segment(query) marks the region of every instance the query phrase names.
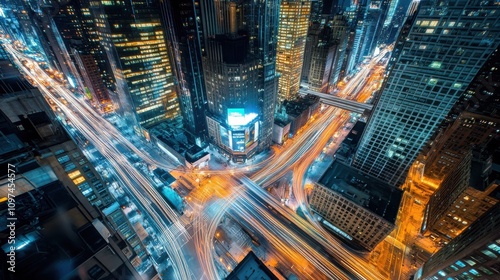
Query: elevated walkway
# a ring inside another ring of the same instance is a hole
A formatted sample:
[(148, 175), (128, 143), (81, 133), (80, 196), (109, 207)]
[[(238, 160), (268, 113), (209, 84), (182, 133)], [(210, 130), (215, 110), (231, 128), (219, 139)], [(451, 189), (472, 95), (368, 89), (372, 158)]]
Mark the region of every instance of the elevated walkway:
[(343, 109), (353, 112), (361, 113), (362, 115), (366, 111), (370, 111), (373, 109), (373, 105), (359, 102), (351, 100), (341, 98), (333, 95), (322, 93), (315, 91), (307, 89), (301, 89), (298, 94), (304, 95), (311, 94), (320, 97), (320, 102), (329, 105)]

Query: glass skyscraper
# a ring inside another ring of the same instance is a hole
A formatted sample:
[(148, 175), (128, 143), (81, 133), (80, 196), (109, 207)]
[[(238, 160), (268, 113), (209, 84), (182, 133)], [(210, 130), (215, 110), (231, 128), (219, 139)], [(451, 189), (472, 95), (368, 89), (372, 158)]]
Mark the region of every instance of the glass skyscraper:
[[(114, 89), (114, 82), (109, 64), (108, 64), (106, 55), (100, 43), (99, 37), (95, 25), (95, 21), (90, 12), (90, 1), (86, 0), (71, 0), (58, 5), (58, 12), (53, 16), (53, 20), (58, 30), (68, 52), (77, 59), (78, 53), (84, 56), (91, 55), (95, 61), (93, 64), (96, 64), (103, 83), (110, 89)], [(86, 84), (87, 87), (91, 86)]]
[(202, 65), (202, 50), (204, 47), (202, 28), (200, 1), (186, 0), (162, 0), (162, 17), (167, 34), (167, 42), (173, 58), (173, 65), (179, 86), (179, 98), (183, 120), (186, 130), (190, 132), (196, 139), (204, 138), (206, 131), (206, 127), (205, 112), (207, 104), (204, 79)]
[(446, 1), (435, 0), (421, 2), (420, 7), (406, 36), (400, 36), (398, 47), (391, 70), (384, 84), (380, 98), (370, 119), (352, 163), (354, 167), (394, 185), (402, 184), (410, 166), (423, 146), (469, 84), (489, 56), (497, 47), (500, 41), (500, 6), (491, 1)]
[(272, 140), (272, 131), (278, 83), (278, 77), (276, 73), (276, 41), (279, 5), (279, 1), (238, 1), (240, 2), (207, 0), (201, 2), (201, 7), (204, 30), (205, 54), (203, 58), (203, 64), (208, 103), (207, 122), (209, 141), (217, 147), (219, 151), (234, 161), (244, 161), (257, 152), (268, 148)]
[(151, 2), (131, 0), (133, 1), (112, 1), (92, 2), (92, 10), (102, 39), (102, 43), (107, 52), (114, 74), (122, 112), (131, 116), (138, 133), (146, 133), (142, 129), (146, 128), (163, 121), (180, 117), (180, 111), (176, 87), (167, 50), (165, 37), (160, 18), (159, 6)]

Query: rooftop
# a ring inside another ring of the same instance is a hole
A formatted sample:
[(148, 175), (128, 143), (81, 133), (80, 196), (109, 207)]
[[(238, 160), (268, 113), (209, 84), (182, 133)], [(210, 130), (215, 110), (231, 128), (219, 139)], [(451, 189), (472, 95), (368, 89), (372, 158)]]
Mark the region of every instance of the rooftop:
[(312, 105), (316, 103), (319, 103), (320, 98), (317, 96), (308, 94), (308, 95), (301, 97), (300, 97), (295, 100), (290, 101), (286, 101), (285, 100), (284, 105), (286, 109), (286, 113), (291, 116), (295, 116), (295, 117), (299, 115), (306, 110)]
[(380, 216), (391, 223), (395, 222), (402, 197), (403, 191), (383, 182), (376, 178), (365, 174), (360, 171), (338, 161), (334, 161), (321, 177), (319, 183), (328, 188), (340, 194), (346, 198)]
[(345, 138), (343, 142), (343, 144), (352, 145), (356, 146), (360, 139), (366, 125), (366, 123), (364, 122), (358, 121), (353, 127), (349, 133)]
[(276, 280), (278, 279), (251, 250), (245, 257), (235, 268), (227, 277), (226, 280), (240, 280), (253, 279), (258, 280), (256, 279), (263, 280)]
[[(36, 274), (39, 279), (49, 279), (72, 278), (77, 274), (74, 270), (96, 252), (106, 246), (106, 242), (92, 225), (77, 208), (77, 204), (60, 181), (55, 181), (35, 190), (16, 196), (16, 213), (17, 217), (16, 230), (16, 274), (19, 273), (19, 280)], [(0, 210), (3, 221), (2, 225), (6, 225), (6, 203), (1, 203)], [(2, 232), (5, 233), (6, 228), (2, 226)], [(10, 247), (2, 246), (4, 251)]]
[(184, 155), (187, 161), (192, 163), (197, 161), (209, 154), (209, 153), (203, 150), (203, 149), (196, 145), (192, 145), (191, 147), (187, 149), (185, 155)]
[(163, 169), (159, 168), (156, 168), (153, 172), (155, 176), (162, 180), (165, 184), (169, 185), (174, 182), (175, 182), (176, 179), (168, 172)]
[(155, 136), (159, 140), (167, 145), (172, 149), (183, 157), (189, 162), (193, 163), (207, 155), (208, 153), (206, 152), (191, 141), (186, 132), (181, 126), (176, 123), (168, 122), (163, 122), (148, 129), (151, 135)]
[(280, 118), (275, 118), (274, 120), (274, 124), (275, 124), (281, 127), (284, 127), (290, 123), (290, 121), (289, 120), (285, 120)]

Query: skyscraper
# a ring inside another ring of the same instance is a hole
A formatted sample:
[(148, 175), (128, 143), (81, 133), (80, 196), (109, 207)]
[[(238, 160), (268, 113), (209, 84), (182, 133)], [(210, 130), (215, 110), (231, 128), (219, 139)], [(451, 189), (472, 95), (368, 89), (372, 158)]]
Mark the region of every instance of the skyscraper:
[(312, 23), (320, 23), (322, 19), (323, 9), (323, 0), (311, 0), (311, 7), (309, 21)]
[(365, 21), (367, 10), (366, 1), (361, 1), (356, 5), (351, 5), (346, 12), (349, 21), (350, 27), (349, 49), (348, 51), (349, 55), (346, 67), (346, 72), (349, 73), (354, 70), (356, 65), (360, 62), (361, 52), (362, 47), (363, 43), (362, 41), (366, 32)]
[(380, 15), (377, 21), (376, 29), (374, 33), (374, 39), (376, 41), (372, 43), (372, 48), (369, 55), (372, 55), (375, 48), (380, 42), (381, 33), (385, 22), (388, 16), (388, 13), (390, 9), (392, 2), (396, 2), (396, 0), (372, 0), (370, 3), (371, 8), (379, 10)]
[(467, 229), (431, 257), (415, 275), (415, 279), (498, 279), (500, 274), (498, 269), (500, 262), (500, 231), (497, 230), (500, 226), (500, 204), (497, 204), (477, 220)]
[(425, 220), (423, 224), (422, 231), (429, 230), (437, 232), (446, 228), (442, 220), (447, 211), (454, 202), (460, 195), (468, 187), (471, 174), (470, 170), (472, 154), (469, 149), (461, 155), (460, 163), (450, 172), (448, 174), (441, 184), (437, 191), (432, 195), (427, 206), (425, 214)]
[(334, 41), (336, 45), (336, 51), (334, 55), (332, 71), (330, 78), (330, 82), (331, 86), (335, 87), (340, 80), (344, 77), (345, 73), (345, 69), (344, 67), (347, 49), (348, 41), (348, 35), (349, 31), (347, 19), (346, 17), (340, 14), (338, 14), (333, 16), (333, 20), (331, 22), (331, 26), (333, 31), (333, 35)]
[(81, 53), (75, 49), (73, 49), (73, 57), (79, 70), (80, 75), (83, 81), (84, 89), (85, 93), (87, 97), (96, 107), (100, 109), (104, 112), (112, 111), (112, 106), (109, 94), (103, 82), (103, 77), (100, 70), (97, 65), (93, 55), (89, 54), (84, 51)]
[[(423, 230), (429, 231), (446, 241), (455, 237), (483, 213), (498, 201), (496, 196), (498, 185), (499, 172), (495, 167), (498, 160), (495, 155), (499, 142), (500, 117), (498, 113), (498, 101), (500, 94), (498, 80), (500, 73), (498, 69), (500, 65), (499, 54), (497, 50), (490, 57), (478, 74), (472, 81), (461, 100), (454, 107), (441, 126), (446, 128), (438, 132), (436, 136), (427, 146), (419, 157), (419, 162), (426, 163), (423, 171), (424, 181), (439, 187), (430, 198), (427, 208)], [(464, 181), (458, 178), (468, 177)], [(472, 158), (469, 156), (472, 149)]]
[(206, 1), (201, 2), (205, 47), (206, 53), (203, 59), (203, 64), (208, 103), (207, 122), (209, 139), (221, 152), (234, 161), (244, 161), (260, 150), (268, 148), (271, 143), (278, 79), (276, 72), (276, 41), (279, 6), (279, 1), (267, 1), (263, 2), (247, 1), (234, 2), (230, 1)]
[(331, 25), (326, 25), (315, 23), (309, 28), (306, 45), (306, 49), (307, 53), (304, 54), (304, 64), (302, 70), (302, 79), (308, 83), (310, 89), (328, 94), (331, 86), (335, 86), (339, 79), (344, 58), (347, 41), (347, 27), (345, 19), (342, 15), (336, 15)]
[(491, 142), (483, 147), (474, 149), (471, 160), (470, 153), (466, 153), (465, 158), (460, 163), (443, 181), (436, 192), (431, 196), (425, 212), (423, 231), (431, 233), (436, 237), (440, 237), (442, 241), (448, 241), (454, 238), (464, 230), (474, 221), (490, 208), (498, 202), (497, 198), (499, 178), (500, 173), (491, 166), (497, 164), (492, 161), (492, 153), (495, 152), (493, 147), (499, 144), (498, 139)]
[[(65, 46), (70, 55), (77, 56), (81, 54), (85, 57), (79, 58), (73, 57), (74, 60), (80, 59), (82, 61), (86, 61), (85, 65), (85, 69), (94, 68), (91, 64), (96, 64), (102, 80), (109, 89), (114, 88), (114, 82), (109, 64), (103, 48), (100, 44), (99, 36), (95, 22), (90, 12), (90, 0), (72, 0), (57, 5), (58, 10), (56, 14), (52, 17), (55, 24)], [(89, 85), (83, 82), (89, 88), (93, 86), (100, 87), (100, 85), (95, 84)], [(91, 55), (95, 61), (91, 62), (87, 55)], [(80, 75), (85, 75), (85, 71), (82, 71)]]
[(179, 84), (179, 96), (184, 125), (187, 130), (197, 138), (202, 138), (206, 133), (206, 127), (205, 112), (207, 105), (205, 86), (202, 65), (202, 49), (204, 45), (202, 31), (202, 25), (200, 5), (200, 1), (184, 0), (162, 0), (162, 17), (167, 33), (168, 43), (173, 59), (173, 68)]
[(386, 18), (383, 24), (381, 32), (379, 38), (379, 44), (390, 44), (395, 41), (401, 28), (405, 18), (406, 12), (410, 4), (403, 1), (395, 0), (391, 1)]
[(151, 2), (133, 1), (114, 1), (92, 2), (92, 11), (102, 39), (102, 43), (107, 53), (116, 82), (116, 90), (120, 99), (121, 110), (129, 117), (137, 132), (143, 134), (148, 127), (163, 121), (180, 117), (179, 107), (176, 87), (169, 57), (167, 51), (165, 36), (160, 19), (159, 6)]
[(302, 76), (305, 82), (307, 82), (310, 89), (313, 90), (326, 93), (328, 89), (332, 63), (332, 59), (335, 49), (333, 46), (332, 29), (328, 26), (317, 23), (314, 23), (309, 29), (305, 50), (308, 52), (304, 54), (304, 61), (302, 71)]
[(399, 3), (399, 0), (392, 0), (391, 2), (390, 0), (389, 6), (387, 11), (387, 15), (383, 23), (383, 27), (385, 28), (391, 25), (391, 22), (393, 18), (396, 11), (396, 9)]
[(495, 14), (499, 12), (500, 7), (491, 2), (477, 1), (453, 1), (422, 1), (407, 36), (399, 37), (400, 46), (391, 71), (381, 91), (381, 96), (369, 121), (353, 161), (353, 166), (394, 185), (400, 185), (404, 180), (408, 170), (420, 150), (432, 134), (437, 125), (441, 122), (474, 77), (489, 56), (496, 48), (500, 41), (500, 20)]
[(276, 70), (280, 74), (278, 95), (280, 102), (284, 100), (293, 100), (298, 96), (306, 39), (309, 23), (309, 19), (311, 4), (311, 0), (282, 0), (280, 8), (279, 30), (277, 39), (278, 43)]

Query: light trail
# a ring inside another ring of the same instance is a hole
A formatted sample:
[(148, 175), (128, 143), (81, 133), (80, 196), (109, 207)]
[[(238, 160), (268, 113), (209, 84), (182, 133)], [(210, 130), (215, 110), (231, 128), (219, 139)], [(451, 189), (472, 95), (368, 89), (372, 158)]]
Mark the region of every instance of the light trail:
[[(170, 208), (142, 174), (136, 170), (112, 143), (115, 141), (142, 158), (145, 162), (170, 171), (176, 169), (174, 165), (153, 159), (130, 143), (114, 126), (104, 119), (89, 105), (81, 99), (76, 98), (70, 91), (53, 81), (53, 88), (74, 106), (70, 110), (37, 79), (39, 75), (47, 80), (48, 75), (40, 69), (34, 74), (25, 68), (16, 57), (21, 67), (43, 90), (65, 114), (72, 123), (110, 162), (123, 182), (155, 221), (163, 234), (163, 240), (176, 268), (176, 276), (180, 279), (190, 279), (191, 275), (177, 238), (180, 234), (189, 237), (176, 212)], [(255, 219), (256, 226), (267, 230), (266, 237), (273, 241), (286, 240), (290, 244), (278, 243), (278, 248), (289, 256), (295, 254), (288, 250), (291, 243), (303, 254), (313, 257), (312, 265), (330, 277), (342, 277), (343, 273), (328, 261), (317, 257), (318, 252), (289, 230), (286, 225), (275, 225), (275, 221), (267, 208), (261, 206), (247, 196), (242, 195), (239, 191), (233, 190), (233, 195), (224, 197), (222, 201), (206, 200), (194, 223), (196, 229), (193, 237), (196, 245), (196, 255), (207, 279), (217, 279), (218, 275), (213, 256), (212, 238), (223, 214), (234, 205), (240, 210), (245, 209), (243, 215), (250, 218), (254, 212), (262, 215), (262, 220)], [(280, 177), (316, 152), (320, 142), (346, 119), (346, 114), (330, 107), (311, 124), (309, 129), (296, 136), (290, 148), (259, 163), (246, 167), (212, 171), (199, 171), (207, 173), (220, 175), (227, 182), (231, 182), (235, 179), (228, 172), (239, 178), (245, 178), (241, 173), (260, 169), (251, 177), (262, 186)], [(339, 242), (333, 245), (323, 245), (328, 251), (337, 250), (336, 259), (345, 267), (361, 278), (372, 279), (362, 276), (367, 274), (358, 272), (366, 263), (359, 261), (359, 257), (345, 250)], [(338, 96), (356, 96), (369, 73), (369, 67), (365, 67), (359, 74), (352, 78)], [(301, 228), (308, 225), (302, 219), (298, 219), (295, 213), (283, 211), (281, 205), (264, 193), (256, 192), (285, 217)], [(167, 226), (162, 217), (151, 206), (151, 201), (159, 208), (164, 216), (173, 222), (173, 226)], [(325, 242), (317, 231), (304, 231), (315, 239)], [(306, 171), (304, 165), (295, 171)], [(234, 189), (238, 183), (227, 186)], [(240, 197), (246, 197), (246, 201), (240, 202)], [(296, 177), (298, 181), (302, 182), (301, 177)], [(188, 172), (178, 168), (179, 172)], [(11, 48), (10, 53), (17, 52)], [(194, 173), (200, 173), (197, 171), (188, 171)], [(81, 121), (75, 114), (79, 114)], [(248, 182), (244, 185), (253, 184)], [(373, 279), (379, 278), (374, 275)]]
[[(328, 279), (349, 279), (353, 278), (347, 275), (329, 260), (300, 236), (286, 225), (277, 219), (261, 204), (256, 202), (256, 198), (247, 192), (246, 194), (247, 198), (243, 200), (239, 200), (234, 203), (232, 207), (240, 217), (248, 221), (252, 221), (252, 226), (256, 227), (257, 231), (261, 234), (279, 251), (297, 264), (303, 264), (305, 260), (310, 263)], [(307, 275), (309, 279), (314, 279), (320, 276), (316, 274), (315, 277)]]
[[(274, 169), (265, 169), (255, 174), (251, 178), (260, 185), (265, 186), (267, 182), (272, 182), (283, 176), (287, 172), (300, 160), (293, 156), (299, 154), (302, 161), (305, 147), (310, 161), (313, 157), (324, 145), (338, 127), (341, 123), (332, 123), (329, 131), (323, 124), (331, 122), (332, 116), (337, 116), (338, 110), (330, 110), (321, 115), (318, 119), (308, 131), (300, 136), (306, 139), (300, 139), (284, 153), (276, 157), (273, 163)], [(274, 201), (273, 207), (295, 224), (307, 232), (319, 242), (340, 260), (344, 262), (345, 267), (350, 268), (353, 273), (358, 274), (359, 278), (370, 279), (385, 279), (380, 273), (374, 269), (370, 269), (369, 264), (362, 258), (350, 252), (337, 240), (329, 234), (325, 234), (325, 230), (309, 216), (310, 220), (317, 229), (314, 231), (301, 219), (297, 218), (295, 213), (284, 207), (271, 196), (261, 188), (250, 180), (247, 180), (246, 185), (254, 186), (255, 192), (258, 188), (262, 197), (268, 202)], [(338, 95), (347, 96), (357, 99), (360, 92), (359, 84), (356, 82), (362, 82), (365, 86), (366, 76), (370, 74), (371, 70), (387, 52), (385, 49), (380, 55), (373, 59), (369, 65), (360, 71), (360, 74), (354, 77), (346, 86), (347, 91), (343, 91)], [(303, 186), (303, 175), (309, 165), (305, 164), (301, 168), (302, 175), (294, 175), (300, 182), (295, 182), (294, 195), (302, 200), (301, 207), (306, 208), (306, 198)], [(324, 140), (320, 143), (311, 152), (310, 148), (314, 146), (320, 138)], [(323, 131), (322, 137), (317, 137), (319, 131)], [(290, 155), (293, 151), (297, 152), (294, 155)], [(340, 117), (345, 117), (345, 114), (341, 114)], [(304, 213), (310, 212), (305, 209)], [(239, 177), (242, 181), (246, 179)], [(295, 144), (300, 142), (302, 145)], [(337, 124), (337, 128), (333, 127)]]
[[(268, 165), (274, 168), (265, 168), (255, 173), (252, 177), (263, 185), (267, 182), (280, 178), (287, 172), (308, 153), (310, 155), (314, 154), (318, 149), (321, 150), (324, 145), (317, 145), (320, 139), (328, 139), (338, 127), (346, 121), (347, 117), (346, 113), (340, 113), (338, 109), (328, 108), (312, 125), (309, 129), (295, 138), (292, 146), (282, 153), (269, 161)], [(297, 218), (295, 213), (284, 213), (280, 211), (283, 216), (287, 218), (321, 243), (326, 248), (346, 267), (360, 279), (385, 279), (375, 270), (364, 271), (363, 266), (367, 265), (366, 261), (346, 250), (340, 242), (333, 238), (323, 229), (320, 230), (321, 234), (311, 229), (304, 221)], [(263, 198), (267, 201), (273, 201), (275, 209), (282, 210), (281, 204), (273, 200), (274, 198), (257, 186), (250, 180), (245, 183), (252, 185), (261, 192), (255, 191)], [(252, 205), (256, 208), (248, 208), (247, 210), (253, 211), (257, 210), (269, 214), (268, 210), (260, 208), (256, 205)], [(283, 254), (290, 254), (285, 245), (277, 242)], [(356, 76), (347, 86), (360, 80), (363, 82), (367, 79)], [(274, 235), (269, 232), (265, 238), (276, 241)], [(221, 217), (226, 210), (221, 208), (216, 217)], [(215, 229), (212, 229), (207, 238), (215, 235)], [(353, 94), (353, 90), (358, 86), (349, 88), (349, 96)], [(218, 224), (219, 218), (213, 218), (212, 222)], [(243, 180), (246, 177), (237, 174), (236, 177)], [(206, 250), (203, 256), (206, 257), (211, 251)], [(316, 147), (313, 153), (309, 153), (312, 147)], [(317, 263), (314, 264), (321, 269), (321, 265)], [(370, 72), (367, 70), (361, 73), (367, 74)], [(356, 97), (359, 92), (354, 92)], [(234, 202), (233, 207), (238, 204)], [(212, 261), (215, 259), (212, 254)], [(231, 181), (226, 178), (226, 182)]]
[[(160, 195), (147, 179), (131, 165), (127, 158), (112, 144), (114, 138), (118, 143), (121, 135), (113, 126), (109, 127), (106, 122), (91, 109), (81, 104), (87, 104), (79, 100), (67, 89), (61, 86), (41, 69), (36, 62), (31, 62), (34, 67), (34, 73), (25, 67), (19, 59), (20, 54), (11, 47), (4, 44), (5, 49), (11, 53), (17, 66), (25, 72), (37, 85), (47, 98), (52, 100), (76, 129), (107, 159), (127, 188), (146, 210), (149, 216), (154, 220), (159, 231), (161, 240), (175, 265), (174, 271), (178, 279), (192, 279), (190, 269), (182, 253), (178, 240), (179, 236), (187, 234), (174, 210), (164, 202)], [(72, 104), (71, 108), (63, 102), (43, 84), (40, 80), (48, 81), (52, 80), (51, 85), (53, 89), (57, 90), (58, 94), (68, 100), (68, 104)], [(152, 200), (168, 219), (174, 224), (167, 226), (164, 220), (151, 206)], [(132, 145), (125, 139), (125, 146)], [(24, 59), (30, 61), (29, 57)], [(139, 150), (140, 155), (144, 156)]]

